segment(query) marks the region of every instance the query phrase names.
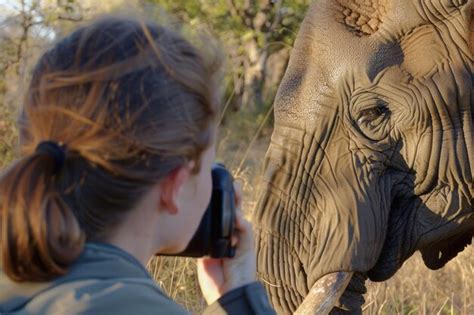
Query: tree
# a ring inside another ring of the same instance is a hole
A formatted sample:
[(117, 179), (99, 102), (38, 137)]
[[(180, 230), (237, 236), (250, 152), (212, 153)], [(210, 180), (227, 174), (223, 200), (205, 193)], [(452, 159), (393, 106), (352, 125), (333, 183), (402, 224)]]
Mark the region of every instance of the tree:
[(230, 60), (232, 71), (229, 78), (230, 87), (228, 91), (234, 96), (233, 104), (235, 108), (245, 107), (254, 112), (260, 112), (272, 102), (276, 87), (282, 76), (289, 57), (289, 51), (293, 43), (297, 30), (310, 0), (295, 0), (291, 1), (279, 0), (181, 0), (142, 0), (141, 4), (149, 12), (150, 6), (160, 5), (188, 25), (204, 25), (209, 29), (213, 30), (224, 44)]
[(91, 0), (16, 0), (0, 4), (0, 135), (0, 168), (14, 158), (14, 151), (17, 135), (15, 124), (15, 118), (34, 64), (39, 56), (52, 41), (76, 27), (78, 22), (82, 21), (102, 12), (110, 11), (122, 4), (124, 0), (113, 0), (104, 2), (98, 5)]

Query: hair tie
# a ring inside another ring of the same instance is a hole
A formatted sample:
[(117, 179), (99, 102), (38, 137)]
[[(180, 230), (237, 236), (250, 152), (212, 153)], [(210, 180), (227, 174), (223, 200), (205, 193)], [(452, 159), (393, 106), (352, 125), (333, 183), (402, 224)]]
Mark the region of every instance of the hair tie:
[(60, 170), (61, 170), (64, 164), (66, 155), (66, 150), (65, 145), (52, 141), (44, 141), (40, 143), (39, 143), (35, 150), (36, 153), (49, 155), (50, 156), (54, 158), (55, 166), (53, 172), (55, 174)]

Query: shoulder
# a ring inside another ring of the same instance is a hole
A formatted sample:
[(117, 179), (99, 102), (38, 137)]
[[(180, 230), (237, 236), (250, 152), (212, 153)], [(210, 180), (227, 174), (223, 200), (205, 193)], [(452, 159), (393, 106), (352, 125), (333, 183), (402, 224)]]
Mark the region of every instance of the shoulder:
[(123, 278), (125, 279), (105, 280), (98, 281), (94, 280), (88, 280), (65, 283), (46, 293), (45, 296), (36, 298), (36, 304), (42, 305), (43, 309), (38, 313), (45, 314), (69, 314), (73, 315), (112, 314), (116, 315), (127, 314), (141, 314), (145, 315), (150, 314), (188, 314), (185, 310), (168, 297), (154, 284), (152, 280), (143, 279)]

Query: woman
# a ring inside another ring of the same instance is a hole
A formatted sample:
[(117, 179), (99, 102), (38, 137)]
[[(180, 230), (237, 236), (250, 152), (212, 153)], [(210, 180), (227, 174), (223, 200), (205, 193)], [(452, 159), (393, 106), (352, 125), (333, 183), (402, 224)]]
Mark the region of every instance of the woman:
[[(177, 253), (184, 249), (195, 232), (209, 201), (211, 192), (211, 165), (214, 159), (218, 92), (218, 71), (220, 64), (218, 55), (201, 53), (180, 36), (160, 26), (130, 19), (108, 17), (79, 29), (58, 43), (43, 55), (35, 68), (20, 120), (21, 158), (4, 171), (0, 178), (1, 234), (0, 313), (17, 314), (177, 314), (186, 312), (161, 292), (144, 268), (149, 258), (155, 253)], [(237, 225), (238, 235), (233, 241), (238, 248), (234, 259), (199, 259), (198, 276), (203, 294), (209, 305), (207, 313), (272, 313), (262, 286), (255, 281), (255, 255), (253, 251), (251, 229), (239, 214)]]

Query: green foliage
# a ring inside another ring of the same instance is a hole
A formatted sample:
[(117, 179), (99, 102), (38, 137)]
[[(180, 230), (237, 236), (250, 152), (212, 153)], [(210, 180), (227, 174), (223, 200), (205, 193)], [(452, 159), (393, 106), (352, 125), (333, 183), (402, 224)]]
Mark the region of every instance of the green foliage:
[[(149, 5), (159, 5), (176, 17), (182, 22), (192, 25), (206, 25), (216, 33), (220, 38), (224, 39), (229, 37), (238, 38), (243, 42), (252, 38), (256, 38), (261, 48), (266, 44), (279, 42), (285, 45), (292, 45), (299, 26), (310, 1), (306, 0), (280, 1), (239, 1), (219, 0), (207, 1), (203, 0), (199, 1), (193, 0), (145, 0), (144, 2)], [(234, 10), (230, 9), (229, 3), (234, 3)]]
[[(194, 30), (203, 27), (212, 31), (223, 44), (228, 55), (230, 72), (226, 81), (229, 85), (226, 90), (228, 95), (234, 95), (232, 108), (244, 108), (258, 114), (267, 110), (268, 99), (272, 100), (276, 86), (280, 80), (283, 72), (272, 76), (272, 70), (266, 66), (271, 55), (275, 54), (284, 49), (288, 50), (292, 45), (302, 19), (310, 0), (279, 1), (209, 0), (142, 0), (146, 12), (154, 12), (159, 15), (156, 10), (157, 6), (162, 8), (176, 18), (185, 25)], [(288, 55), (281, 55), (280, 64), (286, 64)], [(272, 77), (273, 81), (269, 83), (267, 81)]]
[[(223, 31), (229, 31), (239, 33), (251, 31), (246, 24), (245, 18), (257, 15), (259, 13), (268, 14), (275, 17), (277, 5), (271, 5), (267, 0), (262, 3), (257, 3), (251, 0), (250, 7), (245, 7), (244, 1), (237, 1), (235, 4), (235, 10), (246, 10), (245, 17), (232, 12), (229, 6), (229, 1), (225, 0), (204, 1), (186, 0), (148, 0), (148, 2), (157, 4), (162, 6), (174, 15), (179, 17), (188, 22), (195, 19), (198, 19), (211, 25), (220, 33)], [(291, 26), (293, 29), (293, 23), (298, 23), (303, 16), (308, 4), (307, 0), (283, 1), (279, 9), (285, 16), (284, 27)]]

